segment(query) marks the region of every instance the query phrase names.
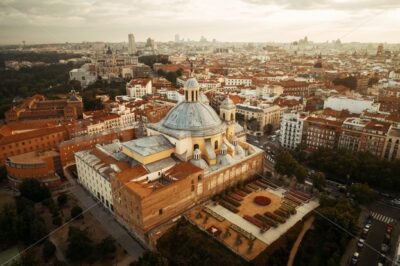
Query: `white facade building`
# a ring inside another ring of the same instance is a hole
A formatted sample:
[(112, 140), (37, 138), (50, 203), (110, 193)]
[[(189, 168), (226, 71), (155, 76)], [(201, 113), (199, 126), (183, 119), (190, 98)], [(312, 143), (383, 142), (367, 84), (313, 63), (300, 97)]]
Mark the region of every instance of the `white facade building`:
[(126, 92), (128, 96), (133, 97), (140, 98), (146, 95), (147, 94), (152, 94), (152, 81), (149, 79), (145, 79), (139, 78), (141, 79), (133, 79), (129, 82), (127, 83), (126, 88)]
[(77, 69), (72, 69), (69, 73), (70, 80), (75, 80), (80, 82), (81, 86), (81, 87), (85, 88), (89, 85), (94, 83), (97, 79), (97, 75), (96, 71), (92, 71), (91, 69), (91, 65), (89, 64), (84, 64), (81, 68)]
[(101, 145), (96, 145), (96, 150), (97, 156), (89, 151), (82, 151), (75, 153), (75, 158), (79, 184), (80, 182), (88, 191), (100, 201), (104, 207), (113, 212), (114, 211), (113, 204), (112, 190), (110, 180), (110, 174), (119, 170), (116, 165), (107, 165), (103, 164), (100, 158), (100, 153), (104, 153), (108, 155), (106, 151), (99, 146)]
[(337, 111), (346, 110), (346, 109), (351, 113), (361, 114), (364, 110), (367, 110), (375, 112), (379, 111), (379, 105), (374, 103), (375, 102), (371, 99), (357, 98), (351, 98), (343, 96), (332, 96), (328, 98), (327, 98), (324, 103), (324, 108), (330, 108)]
[(237, 86), (241, 85), (246, 86), (250, 86), (252, 85), (252, 81), (251, 78), (239, 77), (226, 77), (225, 80), (225, 85), (228, 86)]
[(279, 140), (282, 147), (289, 149), (294, 149), (300, 145), (302, 140), (302, 134), (304, 122), (304, 118), (298, 113), (292, 112), (290, 113), (285, 113), (282, 115)]

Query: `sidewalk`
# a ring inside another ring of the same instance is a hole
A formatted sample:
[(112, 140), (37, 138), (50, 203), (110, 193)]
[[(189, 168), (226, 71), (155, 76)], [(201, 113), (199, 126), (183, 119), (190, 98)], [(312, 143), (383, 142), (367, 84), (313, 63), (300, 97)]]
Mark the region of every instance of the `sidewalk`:
[(73, 180), (74, 185), (70, 188), (70, 192), (79, 200), (82, 205), (83, 209), (93, 207), (89, 210), (91, 213), (111, 236), (126, 250), (128, 254), (132, 256), (132, 260), (136, 260), (143, 254), (145, 250), (135, 239), (131, 237), (125, 229), (114, 219), (113, 215), (106, 210), (102, 208), (100, 204), (99, 204), (94, 207), (91, 206), (96, 205), (96, 201), (81, 187)]

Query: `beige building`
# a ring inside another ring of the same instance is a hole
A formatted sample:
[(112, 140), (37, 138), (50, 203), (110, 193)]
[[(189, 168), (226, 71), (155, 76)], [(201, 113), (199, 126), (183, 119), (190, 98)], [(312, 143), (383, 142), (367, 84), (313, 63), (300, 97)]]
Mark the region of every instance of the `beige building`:
[(274, 128), (278, 128), (280, 126), (281, 114), (281, 109), (278, 105), (262, 104), (257, 105), (259, 106), (255, 106), (244, 104), (237, 104), (236, 107), (236, 113), (242, 115), (246, 121), (250, 120), (255, 117), (259, 123), (259, 130), (262, 131), (266, 125), (271, 124)]
[(212, 196), (263, 171), (263, 151), (245, 142), (244, 129), (235, 122), (235, 104), (228, 98), (222, 103), (220, 116), (207, 104), (200, 100), (199, 86), (196, 80), (192, 78), (185, 83), (185, 100), (177, 104), (160, 122), (146, 125), (148, 136), (130, 141), (97, 146), (93, 149), (76, 153), (76, 159), (79, 181), (94, 195), (116, 216), (117, 220), (146, 245), (151, 245), (150, 241), (153, 235), (157, 235), (161, 225), (172, 222), (188, 209), (208, 199)]

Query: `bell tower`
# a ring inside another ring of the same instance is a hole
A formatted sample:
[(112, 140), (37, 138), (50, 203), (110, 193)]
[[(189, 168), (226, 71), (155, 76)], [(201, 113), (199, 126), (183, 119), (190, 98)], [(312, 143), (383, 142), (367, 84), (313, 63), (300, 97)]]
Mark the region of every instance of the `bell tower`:
[(225, 100), (221, 103), (220, 108), (220, 117), (227, 125), (227, 134), (228, 140), (230, 140), (234, 137), (235, 133), (234, 129), (235, 125), (236, 117), (236, 107), (232, 100), (231, 100), (228, 95)]

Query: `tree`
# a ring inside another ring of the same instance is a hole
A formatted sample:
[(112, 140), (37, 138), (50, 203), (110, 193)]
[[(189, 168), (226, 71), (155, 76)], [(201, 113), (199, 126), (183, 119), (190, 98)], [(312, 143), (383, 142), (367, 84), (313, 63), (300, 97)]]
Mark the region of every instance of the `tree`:
[(75, 262), (84, 260), (84, 259), (88, 258), (91, 254), (93, 249), (92, 240), (90, 239), (88, 234), (86, 230), (81, 230), (75, 227), (70, 226), (68, 234), (68, 243), (67, 250), (66, 254), (68, 258)]
[(272, 124), (268, 124), (264, 126), (264, 134), (266, 135), (270, 135), (273, 131), (273, 126)]
[(322, 190), (323, 192), (326, 185), (326, 181), (325, 174), (322, 172), (316, 172), (311, 175), (311, 178), (313, 185), (314, 188), (321, 192)]
[(354, 199), (354, 200), (360, 204), (367, 204), (371, 203), (375, 200), (376, 196), (375, 192), (365, 183), (364, 184), (358, 183), (351, 185), (350, 189), (350, 193), (353, 195)]
[(21, 194), (21, 196), (31, 200), (35, 202), (39, 202), (51, 196), (49, 189), (40, 183), (38, 180), (34, 179), (29, 179), (22, 181), (22, 182), (19, 187), (19, 190)]
[(7, 178), (7, 172), (5, 167), (3, 166), (1, 166), (0, 169), (0, 183), (4, 180), (8, 179)]
[(341, 78), (337, 78), (333, 80), (334, 85), (342, 85), (347, 87), (351, 89), (351, 90), (355, 90), (357, 87), (357, 78), (353, 76), (348, 76), (350, 77)]
[(56, 249), (55, 245), (49, 240), (46, 240), (44, 243), (42, 250), (42, 254), (43, 258), (45, 261), (46, 262), (52, 258), (54, 256)]
[(71, 219), (75, 218), (80, 219), (82, 218), (82, 208), (78, 206), (74, 206), (71, 210)]
[(130, 262), (130, 266), (154, 266), (152, 265), (161, 266), (168, 266), (169, 264), (168, 259), (164, 257), (160, 254), (155, 252), (147, 251), (138, 259), (138, 260), (131, 263)]
[(305, 183), (304, 182), (307, 177), (307, 171), (305, 167), (299, 164), (297, 164), (295, 168), (295, 172), (294, 173), (296, 177), (297, 182), (301, 183)]
[(57, 198), (57, 202), (60, 207), (62, 207), (66, 204), (68, 200), (68, 196), (64, 193), (60, 194)]
[(0, 250), (6, 249), (6, 248), (10, 247), (16, 243), (18, 239), (18, 229), (16, 221), (17, 217), (14, 209), (12, 205), (8, 205), (4, 206), (0, 214)]
[(260, 127), (260, 124), (256, 118), (253, 117), (249, 119), (248, 122), (248, 126), (250, 130), (254, 131), (258, 131)]
[(98, 244), (96, 249), (97, 249), (98, 254), (103, 258), (106, 258), (115, 253), (116, 249), (115, 242), (111, 237), (107, 237), (103, 239), (102, 240), (99, 244)]
[(297, 162), (288, 151), (283, 151), (277, 155), (276, 160), (275, 169), (279, 174), (286, 175), (290, 176), (293, 175), (297, 166)]

